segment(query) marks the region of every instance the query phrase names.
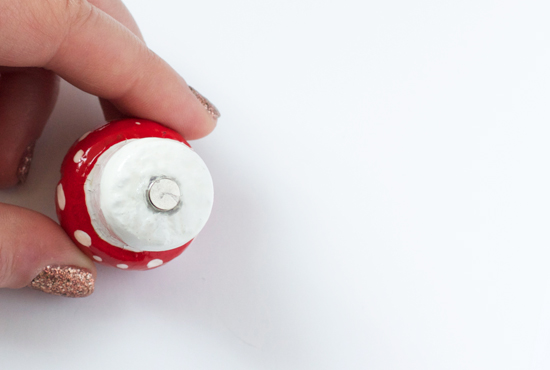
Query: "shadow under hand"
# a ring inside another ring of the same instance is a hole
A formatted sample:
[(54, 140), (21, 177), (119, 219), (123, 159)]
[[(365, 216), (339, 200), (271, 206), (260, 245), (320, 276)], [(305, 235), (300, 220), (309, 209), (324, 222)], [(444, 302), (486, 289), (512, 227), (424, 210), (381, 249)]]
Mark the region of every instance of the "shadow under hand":
[[(261, 270), (270, 264), (269, 256), (276, 248), (270, 224), (285, 221), (272, 219), (271, 206), (258, 187), (254, 171), (245, 163), (230, 163), (225, 155), (231, 148), (222, 130), (193, 145), (208, 165), (213, 175), (216, 191), (213, 213), (206, 227), (181, 257), (158, 269), (145, 272), (125, 271), (99, 266), (95, 293), (86, 299), (65, 299), (30, 290), (0, 290), (0, 358), (3, 351), (56, 352), (59, 348), (88, 356), (89, 348), (78, 346), (82, 342), (81, 333), (86, 333), (86, 343), (94, 343), (95, 349), (129, 348), (138, 354), (141, 347), (155, 340), (177, 353), (183, 348), (206, 348), (227, 351), (227, 356), (240, 356), (241, 352), (271, 347), (272, 314), (285, 308), (285, 304), (270, 301), (270, 281)], [(64, 82), (61, 91), (60, 100), (36, 149), (36, 160), (26, 185), (12, 191), (0, 193), (0, 201), (15, 204), (37, 210), (56, 220), (54, 195), (62, 159), (69, 148), (82, 134), (101, 125), (103, 118), (96, 98), (85, 94)], [(52, 341), (51, 332), (59, 333)]]
[(62, 81), (58, 102), (47, 124), (41, 137), (37, 142), (31, 167), (27, 181), (24, 185), (5, 191), (0, 191), (0, 202), (13, 204), (34, 210), (44, 214), (57, 221), (54, 199), (55, 188), (60, 178), (60, 169), (63, 158), (72, 144), (86, 132), (95, 129), (105, 122), (97, 98), (91, 95), (84, 93), (66, 82)]

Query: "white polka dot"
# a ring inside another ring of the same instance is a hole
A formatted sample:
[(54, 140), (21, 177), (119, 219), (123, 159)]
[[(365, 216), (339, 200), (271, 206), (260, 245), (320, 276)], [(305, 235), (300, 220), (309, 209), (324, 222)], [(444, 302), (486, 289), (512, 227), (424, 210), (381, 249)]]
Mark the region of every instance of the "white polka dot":
[(118, 264), (115, 266), (121, 269), (128, 269), (129, 266), (125, 264)]
[(141, 123), (140, 122), (136, 122), (135, 121), (136, 125), (141, 125)]
[(90, 130), (89, 132), (87, 132), (83, 135), (80, 137), (78, 141), (81, 141), (85, 139), (91, 132)]
[(149, 268), (152, 268), (157, 267), (163, 264), (163, 261), (159, 259), (155, 259), (151, 261), (147, 264), (148, 269)]
[(93, 259), (99, 262), (103, 261), (102, 260), (102, 258), (98, 256), (95, 256), (94, 254)]
[(79, 150), (75, 155), (73, 159), (74, 162), (77, 163), (79, 162), (84, 154), (84, 151), (83, 150)]
[(91, 246), (91, 239), (89, 235), (83, 231), (79, 230), (78, 230), (74, 232), (74, 235), (77, 241), (84, 246), (89, 247)]
[(59, 208), (63, 211), (65, 208), (66, 204), (66, 200), (63, 188), (61, 182), (57, 187), (57, 196), (58, 204)]

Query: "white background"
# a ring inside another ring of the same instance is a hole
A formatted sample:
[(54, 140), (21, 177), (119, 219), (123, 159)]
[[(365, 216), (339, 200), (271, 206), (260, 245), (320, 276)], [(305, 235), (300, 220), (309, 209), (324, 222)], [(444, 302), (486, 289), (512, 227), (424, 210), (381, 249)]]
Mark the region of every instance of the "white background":
[[(140, 25), (149, 45), (220, 109), (222, 115), (215, 133), (192, 144), (211, 169), (217, 195), (212, 217), (198, 239), (180, 258), (152, 272), (130, 272), (100, 267), (94, 295), (85, 299), (64, 299), (29, 290), (0, 290), (0, 368), (7, 369), (392, 369), (548, 369), (550, 365), (550, 125), (550, 30), (548, 1), (396, 1), (245, 0), (219, 1), (127, 0), (127, 4)], [(97, 100), (65, 84), (54, 114), (36, 150), (36, 160), (26, 186), (0, 194), (0, 200), (24, 205), (54, 217), (54, 192), (63, 155), (77, 137), (103, 122)]]

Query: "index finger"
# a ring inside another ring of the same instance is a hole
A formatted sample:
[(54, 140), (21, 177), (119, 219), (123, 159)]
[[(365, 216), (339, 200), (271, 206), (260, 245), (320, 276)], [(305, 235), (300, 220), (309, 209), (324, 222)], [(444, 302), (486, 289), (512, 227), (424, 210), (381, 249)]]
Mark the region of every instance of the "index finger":
[(164, 61), (154, 53), (135, 35), (127, 28), (101, 10), (85, 1), (39, 1), (34, 3), (39, 7), (59, 6), (51, 4), (67, 4), (64, 9), (48, 9), (43, 13), (61, 12), (53, 16), (54, 20), (50, 21), (42, 14), (40, 20), (44, 29), (38, 35), (49, 39), (39, 47), (50, 48), (33, 55), (43, 57), (38, 66), (50, 69), (72, 84), (85, 91), (110, 101), (124, 114), (158, 121), (180, 132), (187, 139), (195, 139), (206, 135), (212, 131), (215, 126), (219, 113), (210, 103), (190, 90), (183, 78)]

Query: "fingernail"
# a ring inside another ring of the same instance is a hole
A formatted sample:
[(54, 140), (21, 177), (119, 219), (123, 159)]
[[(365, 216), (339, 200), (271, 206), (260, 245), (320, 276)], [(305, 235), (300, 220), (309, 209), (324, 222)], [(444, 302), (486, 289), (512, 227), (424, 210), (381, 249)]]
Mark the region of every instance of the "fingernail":
[(89, 270), (80, 268), (73, 266), (47, 266), (28, 286), (34, 289), (42, 291), (49, 294), (57, 295), (75, 298), (90, 296), (93, 292), (95, 282), (92, 274)]
[(20, 184), (24, 184), (26, 182), (31, 165), (33, 157), (35, 147), (35, 143), (30, 144), (32, 145), (27, 146), (20, 161), (19, 166), (17, 172), (18, 179)]
[(189, 86), (189, 88), (197, 98), (203, 106), (214, 119), (215, 120), (217, 120), (221, 115), (217, 108), (206, 98), (196, 90), (193, 87)]

